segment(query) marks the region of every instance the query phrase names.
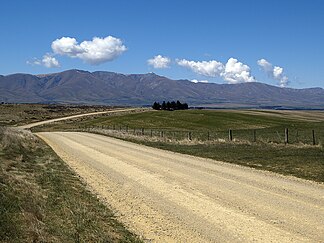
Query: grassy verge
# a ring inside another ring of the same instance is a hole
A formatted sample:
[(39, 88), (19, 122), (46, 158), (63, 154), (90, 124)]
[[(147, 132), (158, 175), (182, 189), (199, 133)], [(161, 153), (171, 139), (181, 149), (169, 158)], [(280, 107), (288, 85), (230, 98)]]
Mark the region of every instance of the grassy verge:
[(129, 232), (115, 218), (112, 212), (93, 195), (80, 180), (77, 175), (72, 172), (63, 161), (59, 159), (53, 151), (39, 139), (29, 132), (16, 129), (0, 127), (0, 227), (0, 242), (139, 242), (136, 236)]
[(286, 175), (290, 175), (305, 179), (313, 180), (320, 182), (324, 182), (324, 151), (322, 147), (313, 147), (305, 146), (305, 147), (278, 145), (271, 145), (265, 146), (262, 144), (255, 144), (251, 145), (247, 144), (223, 143), (211, 144), (201, 144), (191, 145), (179, 144), (175, 145), (168, 143), (141, 141), (142, 144), (158, 148), (191, 155), (218, 160), (264, 170), (275, 172)]

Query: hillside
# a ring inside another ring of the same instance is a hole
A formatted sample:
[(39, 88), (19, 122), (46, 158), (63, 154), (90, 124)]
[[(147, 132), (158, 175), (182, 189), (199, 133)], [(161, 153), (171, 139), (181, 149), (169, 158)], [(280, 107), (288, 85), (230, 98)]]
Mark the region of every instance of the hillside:
[(0, 76), (0, 102), (17, 103), (59, 103), (88, 104), (148, 105), (155, 101), (172, 100), (179, 100), (188, 102), (192, 106), (199, 105), (221, 107), (250, 107), (281, 106), (291, 108), (324, 108), (324, 90), (320, 88), (301, 89), (281, 88), (261, 83), (225, 84), (203, 83), (193, 83), (187, 80), (173, 80), (152, 73), (144, 74), (136, 74), (126, 75), (117, 73), (100, 71), (96, 72), (90, 72), (79, 70), (69, 70), (59, 73), (41, 75), (17, 74), (5, 76)]

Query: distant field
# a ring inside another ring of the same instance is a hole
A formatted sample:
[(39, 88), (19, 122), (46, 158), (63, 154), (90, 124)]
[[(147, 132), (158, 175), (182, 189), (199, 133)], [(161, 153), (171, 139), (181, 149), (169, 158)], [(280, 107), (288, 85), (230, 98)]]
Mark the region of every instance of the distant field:
[[(306, 111), (278, 111), (256, 110), (189, 110), (187, 111), (153, 111), (141, 113), (123, 115), (105, 116), (49, 125), (42, 128), (37, 128), (37, 131), (66, 130), (95, 128), (97, 132), (115, 129), (110, 135), (151, 146), (183, 153), (249, 166), (254, 168), (268, 170), (280, 173), (318, 181), (324, 181), (324, 152), (323, 148), (324, 134), (324, 112)], [(289, 131), (289, 145), (284, 144), (285, 135), (284, 131), (286, 127)], [(233, 142), (228, 141), (228, 129), (233, 129)], [(312, 130), (315, 130), (315, 146), (312, 145)], [(255, 129), (257, 141), (253, 143), (253, 133)], [(192, 136), (192, 141), (188, 141), (188, 131)], [(163, 138), (160, 137), (160, 131), (164, 131)], [(144, 137), (141, 131), (144, 127)], [(127, 129), (129, 136), (125, 135)]]
[(106, 110), (111, 107), (105, 106), (84, 106), (62, 105), (54, 105), (32, 104), (0, 104), (0, 126), (15, 125), (21, 125), (39, 121), (71, 115)]
[(107, 119), (103, 117), (96, 119), (84, 120), (81, 125), (111, 125), (113, 124), (134, 127), (138, 127), (171, 129), (198, 130), (202, 130), (206, 129), (213, 130), (221, 130), (230, 128), (237, 129), (259, 128), (279, 126), (286, 126), (307, 125), (306, 121), (312, 123), (312, 124), (324, 122), (324, 112), (314, 111), (277, 111), (255, 110), (187, 110), (185, 111), (175, 111), (171, 112), (167, 111), (154, 111), (143, 113), (125, 115), (110, 117)]

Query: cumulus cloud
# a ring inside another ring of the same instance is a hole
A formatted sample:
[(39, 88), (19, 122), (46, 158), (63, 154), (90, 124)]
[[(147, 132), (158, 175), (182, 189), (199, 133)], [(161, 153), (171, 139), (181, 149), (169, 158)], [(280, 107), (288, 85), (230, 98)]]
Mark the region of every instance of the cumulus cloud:
[(262, 67), (263, 70), (270, 73), (271, 72), (273, 72), (273, 65), (271, 63), (264, 59), (261, 59), (257, 61), (257, 64), (261, 67)]
[(170, 63), (171, 63), (171, 59), (167, 57), (164, 57), (160, 55), (156, 55), (158, 56), (155, 56), (151, 59), (147, 60), (148, 65), (150, 65), (157, 69), (159, 69), (168, 68)]
[(251, 75), (249, 66), (246, 65), (233, 58), (230, 58), (225, 65), (222, 63), (215, 60), (207, 61), (203, 61), (199, 62), (186, 60), (187, 59), (176, 60), (178, 65), (185, 67), (191, 70), (196, 73), (209, 77), (220, 77), (229, 83), (252, 82), (256, 80)]
[(254, 82), (255, 80), (256, 79), (252, 76), (251, 75), (250, 71), (250, 67), (246, 65), (234, 58), (230, 58), (227, 62), (225, 66), (225, 70), (221, 74), (224, 80), (228, 81), (230, 83)]
[(48, 68), (55, 68), (60, 67), (60, 65), (57, 59), (50, 54), (48, 53), (41, 58), (43, 59), (38, 59), (36, 58), (30, 61), (27, 61), (27, 64), (32, 65), (40, 65), (44, 66)]
[(195, 79), (191, 80), (191, 82), (196, 83), (207, 83), (210, 81), (206, 80), (200, 80)]
[(57, 59), (49, 54), (47, 54), (43, 56), (42, 62), (44, 66), (48, 68), (59, 67), (60, 65)]
[(269, 77), (275, 80), (279, 81), (280, 88), (281, 87), (286, 87), (289, 81), (288, 82), (288, 78), (284, 73), (284, 71), (282, 67), (277, 66), (273, 66), (271, 63), (264, 59), (261, 59), (257, 61), (257, 64), (266, 72)]
[(180, 59), (182, 60), (177, 59), (176, 61), (179, 66), (185, 67), (191, 70), (196, 73), (206, 76), (211, 77), (216, 77), (220, 75), (223, 71), (224, 69), (224, 65), (220, 62), (214, 60), (210, 61), (201, 61), (203, 62), (195, 61), (191, 61), (184, 59)]
[(79, 44), (75, 38), (67, 37), (63, 37), (52, 42), (51, 46), (54, 53), (56, 54), (68, 56), (74, 58), (78, 58), (89, 64), (96, 65), (106, 62), (114, 60), (127, 50), (126, 46), (122, 42), (120, 39), (110, 36), (103, 38), (95, 37), (90, 41), (84, 41)]

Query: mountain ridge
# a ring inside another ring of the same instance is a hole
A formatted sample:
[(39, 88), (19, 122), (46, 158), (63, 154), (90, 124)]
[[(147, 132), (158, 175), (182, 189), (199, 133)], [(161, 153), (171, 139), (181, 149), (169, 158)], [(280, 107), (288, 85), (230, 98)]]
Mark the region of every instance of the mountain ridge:
[(4, 76), (0, 75), (0, 102), (13, 103), (54, 103), (128, 105), (151, 105), (154, 101), (173, 100), (180, 100), (194, 106), (231, 107), (249, 107), (278, 106), (290, 108), (317, 108), (324, 109), (324, 89), (319, 87), (300, 89), (286, 88), (282, 88), (258, 82), (235, 84), (195, 83), (185, 79), (179, 80), (174, 80), (153, 73), (141, 74), (124, 74), (106, 71), (98, 71), (92, 72), (81, 70), (73, 69), (57, 73), (35, 75), (29, 74), (13, 74)]

